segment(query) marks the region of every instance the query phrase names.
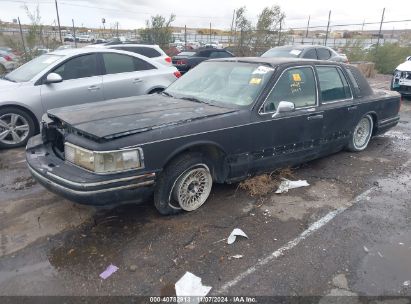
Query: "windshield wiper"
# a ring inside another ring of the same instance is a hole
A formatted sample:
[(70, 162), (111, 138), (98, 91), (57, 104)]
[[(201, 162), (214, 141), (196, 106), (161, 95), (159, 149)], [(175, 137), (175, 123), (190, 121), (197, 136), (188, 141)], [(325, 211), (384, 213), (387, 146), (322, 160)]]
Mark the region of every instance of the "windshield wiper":
[(201, 103), (207, 103), (205, 102), (200, 100), (194, 97), (180, 97), (180, 99), (191, 101)]
[(16, 81), (11, 79), (6, 76), (3, 76), (3, 79), (11, 82), (16, 82)]
[(169, 97), (173, 97), (174, 96), (169, 93), (164, 91), (163, 92), (162, 90), (161, 94)]

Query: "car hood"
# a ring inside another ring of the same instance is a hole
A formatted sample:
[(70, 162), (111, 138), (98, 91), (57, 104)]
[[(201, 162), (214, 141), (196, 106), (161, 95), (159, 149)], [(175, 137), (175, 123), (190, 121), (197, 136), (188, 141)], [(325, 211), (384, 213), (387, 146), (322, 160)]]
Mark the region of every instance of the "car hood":
[(0, 80), (0, 91), (2, 91), (14, 89), (22, 85), (21, 84), (21, 83), (12, 82), (7, 80), (1, 79)]
[(400, 71), (411, 71), (411, 61), (407, 61), (399, 65), (396, 69)]
[(47, 115), (51, 118), (57, 118), (65, 124), (83, 133), (98, 139), (107, 139), (114, 138), (179, 124), (187, 123), (191, 121), (236, 111), (232, 109), (214, 106), (206, 104), (163, 96), (157, 94), (126, 98), (116, 99), (100, 102), (92, 103), (49, 110)]

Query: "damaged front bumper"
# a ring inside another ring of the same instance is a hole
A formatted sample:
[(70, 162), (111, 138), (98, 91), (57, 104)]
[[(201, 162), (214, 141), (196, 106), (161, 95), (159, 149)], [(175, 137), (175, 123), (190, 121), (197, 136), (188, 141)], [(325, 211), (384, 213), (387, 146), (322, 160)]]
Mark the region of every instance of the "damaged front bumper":
[(407, 96), (411, 96), (411, 71), (400, 71), (398, 70), (394, 72), (394, 75), (392, 81), (391, 89), (398, 92), (402, 95)]
[(142, 174), (136, 175), (130, 172), (102, 175), (92, 173), (69, 163), (58, 157), (50, 143), (45, 143), (40, 134), (31, 138), (27, 144), (26, 153), (26, 157), (29, 170), (35, 179), (41, 184), (49, 190), (70, 200), (83, 204), (97, 206), (112, 206), (128, 202), (141, 202), (147, 199), (152, 194), (155, 181), (155, 173), (146, 172)]

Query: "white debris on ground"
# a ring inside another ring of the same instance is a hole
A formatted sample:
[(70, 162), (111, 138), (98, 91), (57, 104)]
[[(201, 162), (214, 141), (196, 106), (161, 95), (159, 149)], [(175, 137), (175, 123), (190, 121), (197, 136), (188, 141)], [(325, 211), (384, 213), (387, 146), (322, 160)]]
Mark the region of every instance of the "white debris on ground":
[(244, 233), (244, 231), (238, 228), (235, 228), (231, 233), (228, 238), (227, 241), (228, 244), (233, 244), (235, 241), (237, 236), (241, 236), (247, 238), (249, 237)]
[(291, 189), (309, 186), (308, 182), (305, 180), (301, 180), (293, 181), (283, 178), (283, 180), (280, 184), (276, 192), (274, 193), (278, 194), (285, 193), (289, 191)]
[(238, 255), (234, 255), (230, 257), (231, 260), (231, 258), (235, 259), (239, 259), (243, 258), (243, 255), (237, 254)]
[(202, 285), (202, 278), (198, 277), (190, 272), (186, 272), (183, 277), (180, 278), (175, 284), (176, 296), (195, 297), (190, 299), (190, 303), (194, 303), (195, 304), (199, 303), (197, 297), (202, 297), (207, 295), (213, 287), (207, 286)]

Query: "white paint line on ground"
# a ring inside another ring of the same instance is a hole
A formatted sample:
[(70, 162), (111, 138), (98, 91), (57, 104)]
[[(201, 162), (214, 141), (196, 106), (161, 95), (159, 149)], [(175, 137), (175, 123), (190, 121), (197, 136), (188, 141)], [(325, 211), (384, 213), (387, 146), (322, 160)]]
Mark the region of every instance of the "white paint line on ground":
[[(251, 274), (255, 272), (260, 268), (265, 265), (283, 255), (285, 252), (290, 250), (296, 246), (302, 241), (325, 225), (329, 222), (339, 214), (346, 210), (347, 210), (348, 206), (343, 208), (340, 208), (329, 213), (317, 221), (312, 224), (309, 228), (304, 231), (296, 238), (290, 241), (285, 245), (264, 258), (230, 281), (224, 284), (221, 288), (216, 291), (216, 294), (223, 294), (227, 292), (230, 288), (236, 285), (241, 281)], [(352, 203), (354, 204), (364, 199), (373, 192), (377, 188), (372, 187), (356, 197)]]

